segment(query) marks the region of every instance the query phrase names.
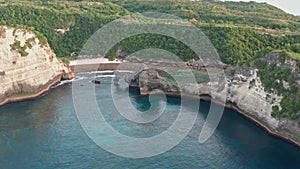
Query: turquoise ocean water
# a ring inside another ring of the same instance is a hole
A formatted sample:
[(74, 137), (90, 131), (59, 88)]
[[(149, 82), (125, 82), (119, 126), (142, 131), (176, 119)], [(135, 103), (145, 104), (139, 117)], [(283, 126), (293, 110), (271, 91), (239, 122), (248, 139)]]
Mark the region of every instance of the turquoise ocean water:
[[(209, 102), (201, 101), (197, 120), (192, 130), (182, 142), (172, 149), (165, 153), (151, 158), (135, 159), (120, 157), (105, 151), (88, 138), (80, 125), (73, 107), (72, 94), (72, 84), (68, 83), (55, 88), (46, 95), (40, 98), (33, 100), (10, 104), (0, 107), (0, 169), (41, 169), (64, 168), (70, 169), (85, 168), (155, 168), (159, 169), (168, 168), (221, 168), (274, 169), (300, 168), (300, 149), (286, 142), (268, 135), (265, 131), (255, 125), (242, 117), (232, 110), (226, 109), (219, 125), (212, 137), (204, 144), (198, 144), (198, 137), (207, 114), (210, 104)], [(165, 111), (160, 118), (153, 122), (145, 124), (136, 124), (122, 117), (114, 107), (109, 91), (112, 79), (111, 77), (101, 77), (102, 84), (95, 86), (97, 100), (102, 106), (105, 118), (111, 126), (120, 132), (129, 136), (138, 137), (150, 137), (162, 132), (168, 128), (177, 117), (180, 104), (180, 99), (176, 98), (168, 98), (168, 102)], [(150, 106), (147, 97), (140, 97), (137, 90), (130, 90), (130, 99), (132, 103), (137, 109), (142, 111), (147, 110)]]

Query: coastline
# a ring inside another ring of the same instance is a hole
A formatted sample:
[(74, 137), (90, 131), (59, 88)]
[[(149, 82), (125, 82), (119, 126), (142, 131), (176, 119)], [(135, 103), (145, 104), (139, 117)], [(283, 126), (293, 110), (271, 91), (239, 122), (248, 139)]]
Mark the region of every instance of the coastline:
[[(270, 135), (288, 142), (295, 146), (300, 148), (300, 142), (298, 142), (292, 138), (277, 131), (272, 129), (267, 125), (265, 124), (255, 117), (251, 115), (245, 111), (242, 110), (237, 106), (234, 104), (236, 103), (226, 102), (224, 106), (229, 109), (233, 110), (247, 120), (251, 121), (252, 122), (264, 130)], [(49, 92), (53, 86), (57, 85), (61, 80), (61, 76), (58, 76), (53, 79), (43, 86), (41, 86), (42, 89), (36, 93), (23, 96), (12, 96), (0, 102), (0, 106), (2, 106), (6, 104), (28, 100), (35, 99)], [(87, 59), (87, 62), (85, 61), (80, 64), (77, 63), (77, 60), (73, 61), (73, 65), (69, 65), (74, 67), (79, 65), (83, 68), (79, 70), (81, 71), (86, 71), (87, 69), (93, 68), (93, 70), (89, 70), (89, 71), (93, 71), (95, 69), (95, 65), (98, 65), (98, 69), (99, 70), (103, 70), (99, 68), (106, 68), (104, 70), (115, 70), (115, 68), (119, 66), (120, 63), (119, 63), (115, 61), (108, 61), (110, 62), (105, 61), (102, 63), (103, 60), (99, 59), (100, 58), (96, 58), (94, 59)], [(218, 105), (223, 105), (222, 103), (217, 100), (211, 98), (211, 96), (207, 95), (202, 95), (198, 96), (192, 95), (181, 95), (176, 93), (168, 92), (167, 91), (166, 96), (171, 97), (182, 98), (195, 99), (199, 100), (208, 101)], [(149, 95), (149, 93), (140, 93), (140, 95), (144, 96)], [(103, 67), (102, 67), (98, 64), (103, 64), (107, 66)], [(129, 86), (135, 88), (140, 88), (137, 86)], [(93, 62), (97, 59), (97, 63)], [(154, 94), (156, 93), (151, 93)]]
[[(275, 131), (271, 129), (265, 124), (255, 117), (252, 116), (247, 113), (239, 108), (233, 103), (229, 102), (226, 102), (225, 105), (217, 100), (213, 99), (212, 98), (210, 95), (202, 95), (198, 96), (190, 95), (179, 95), (181, 94), (166, 92), (168, 93), (164, 93), (169, 97), (181, 98), (190, 99), (195, 99), (210, 102), (224, 107), (234, 111), (242, 117), (249, 121), (253, 123), (257, 126), (261, 128), (265, 131), (270, 135), (281, 140), (286, 141), (291, 144), (299, 148), (300, 148), (300, 143), (293, 139), (287, 136), (285, 136), (276, 131)], [(147, 96), (150, 94), (148, 93), (141, 93), (142, 96)], [(136, 86), (131, 86), (131, 87), (135, 88), (139, 88)], [(155, 94), (157, 93), (152, 93)]]
[[(104, 58), (91, 58), (87, 59), (80, 59), (71, 61), (70, 65), (69, 65), (72, 70), (75, 74), (74, 70), (75, 66), (77, 72), (86, 72), (95, 70), (95, 66), (96, 67), (100, 70), (114, 70), (118, 67), (121, 62), (119, 61), (109, 61), (108, 59)], [(30, 100), (38, 98), (47, 93), (50, 92), (52, 87), (60, 83), (63, 76), (59, 75), (52, 79), (47, 82), (47, 83), (43, 85), (38, 87), (38, 91), (36, 93), (21, 95), (23, 96), (14, 95), (10, 96), (2, 101), (0, 101), (0, 107), (5, 105), (7, 104), (24, 101), (26, 100)]]
[(120, 64), (121, 63), (122, 63), (121, 61), (117, 60), (110, 61), (109, 59), (101, 57), (96, 57), (98, 58), (93, 58), (79, 59), (70, 61), (70, 63), (69, 65), (72, 71), (72, 72), (77, 73), (84, 72), (99, 71), (112, 70), (116, 70)]
[(7, 98), (1, 102), (0, 103), (0, 107), (7, 104), (19, 102), (27, 100), (30, 100), (38, 98), (51, 91), (51, 88), (56, 85), (60, 83), (61, 79), (61, 77), (60, 75), (54, 78), (46, 84), (45, 85), (41, 90), (33, 94), (26, 95), (24, 96), (11, 96), (8, 98)]
[[(256, 125), (264, 130), (270, 135), (279, 139), (286, 141), (295, 146), (299, 148), (300, 148), (300, 143), (293, 139), (287, 136), (284, 136), (277, 132), (273, 130), (272, 130), (264, 124), (254, 117), (246, 113), (242, 110), (238, 108), (238, 107), (231, 103), (226, 103), (225, 107), (229, 109), (233, 110), (243, 117), (251, 122), (252, 122)], [(215, 101), (211, 101), (214, 102), (215, 104)]]

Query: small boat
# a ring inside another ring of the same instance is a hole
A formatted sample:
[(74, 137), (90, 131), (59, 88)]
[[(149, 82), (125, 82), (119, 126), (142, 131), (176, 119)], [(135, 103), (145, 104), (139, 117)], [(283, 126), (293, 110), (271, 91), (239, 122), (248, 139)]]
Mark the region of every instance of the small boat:
[(97, 84), (101, 84), (101, 81), (99, 80), (92, 80), (92, 83)]

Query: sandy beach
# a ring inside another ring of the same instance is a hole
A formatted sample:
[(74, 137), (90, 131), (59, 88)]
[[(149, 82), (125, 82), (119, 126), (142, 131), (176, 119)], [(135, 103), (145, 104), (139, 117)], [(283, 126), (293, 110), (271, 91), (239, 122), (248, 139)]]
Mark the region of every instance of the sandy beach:
[(119, 60), (115, 60), (111, 61), (108, 59), (103, 57), (99, 57), (97, 58), (80, 58), (75, 60), (71, 60), (69, 65), (71, 66), (82, 65), (97, 64), (108, 64), (112, 63), (114, 64), (119, 63), (119, 64), (123, 62)]
[(99, 57), (97, 58), (82, 58), (74, 60), (71, 60), (69, 65), (74, 73), (84, 72), (97, 71), (114, 70), (123, 62), (119, 60), (115, 60), (111, 61), (108, 59), (103, 57)]

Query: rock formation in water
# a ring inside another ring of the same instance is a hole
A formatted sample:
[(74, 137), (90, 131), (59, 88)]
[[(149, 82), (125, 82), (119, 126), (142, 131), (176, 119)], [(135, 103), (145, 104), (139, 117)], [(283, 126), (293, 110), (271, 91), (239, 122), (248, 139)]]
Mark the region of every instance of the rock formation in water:
[[(218, 102), (222, 96), (226, 96), (226, 106), (234, 109), (266, 129), (270, 133), (283, 138), (300, 145), (300, 130), (297, 120), (290, 120), (286, 118), (279, 120), (271, 116), (273, 106), (280, 106), (280, 101), (282, 100), (282, 96), (278, 96), (275, 92), (266, 92), (259, 77), (257, 72), (258, 70), (254, 68), (247, 71), (238, 68), (233, 76), (226, 76), (224, 79), (223, 84), (218, 84), (218, 81), (213, 82), (199, 83), (195, 84), (187, 83), (180, 88), (175, 84), (165, 80), (164, 78), (159, 75), (160, 70), (156, 69), (159, 67), (173, 67), (178, 69), (177, 65), (181, 63), (168, 64), (172, 61), (157, 61), (153, 64), (146, 61), (148, 68), (145, 68), (133, 75), (126, 75), (125, 81), (131, 85), (140, 89), (141, 95), (148, 95), (155, 92), (157, 89), (161, 90), (168, 95), (178, 96), (182, 95), (205, 99), (213, 95), (212, 101)], [(194, 71), (200, 71), (204, 69), (197, 63), (199, 62), (191, 61), (186, 63), (186, 68), (188, 69), (195, 68)], [(133, 59), (127, 59), (135, 63), (143, 63), (143, 60)], [(183, 69), (182, 65), (179, 69)], [(120, 79), (123, 77), (115, 77)], [(220, 66), (227, 67), (221, 64)]]
[(57, 58), (46, 42), (41, 42), (35, 33), (27, 30), (15, 28), (9, 28), (4, 26), (0, 26), (0, 105), (10, 102), (18, 101), (36, 97), (46, 92), (54, 85), (65, 79), (72, 79), (74, 75), (67, 65)]

